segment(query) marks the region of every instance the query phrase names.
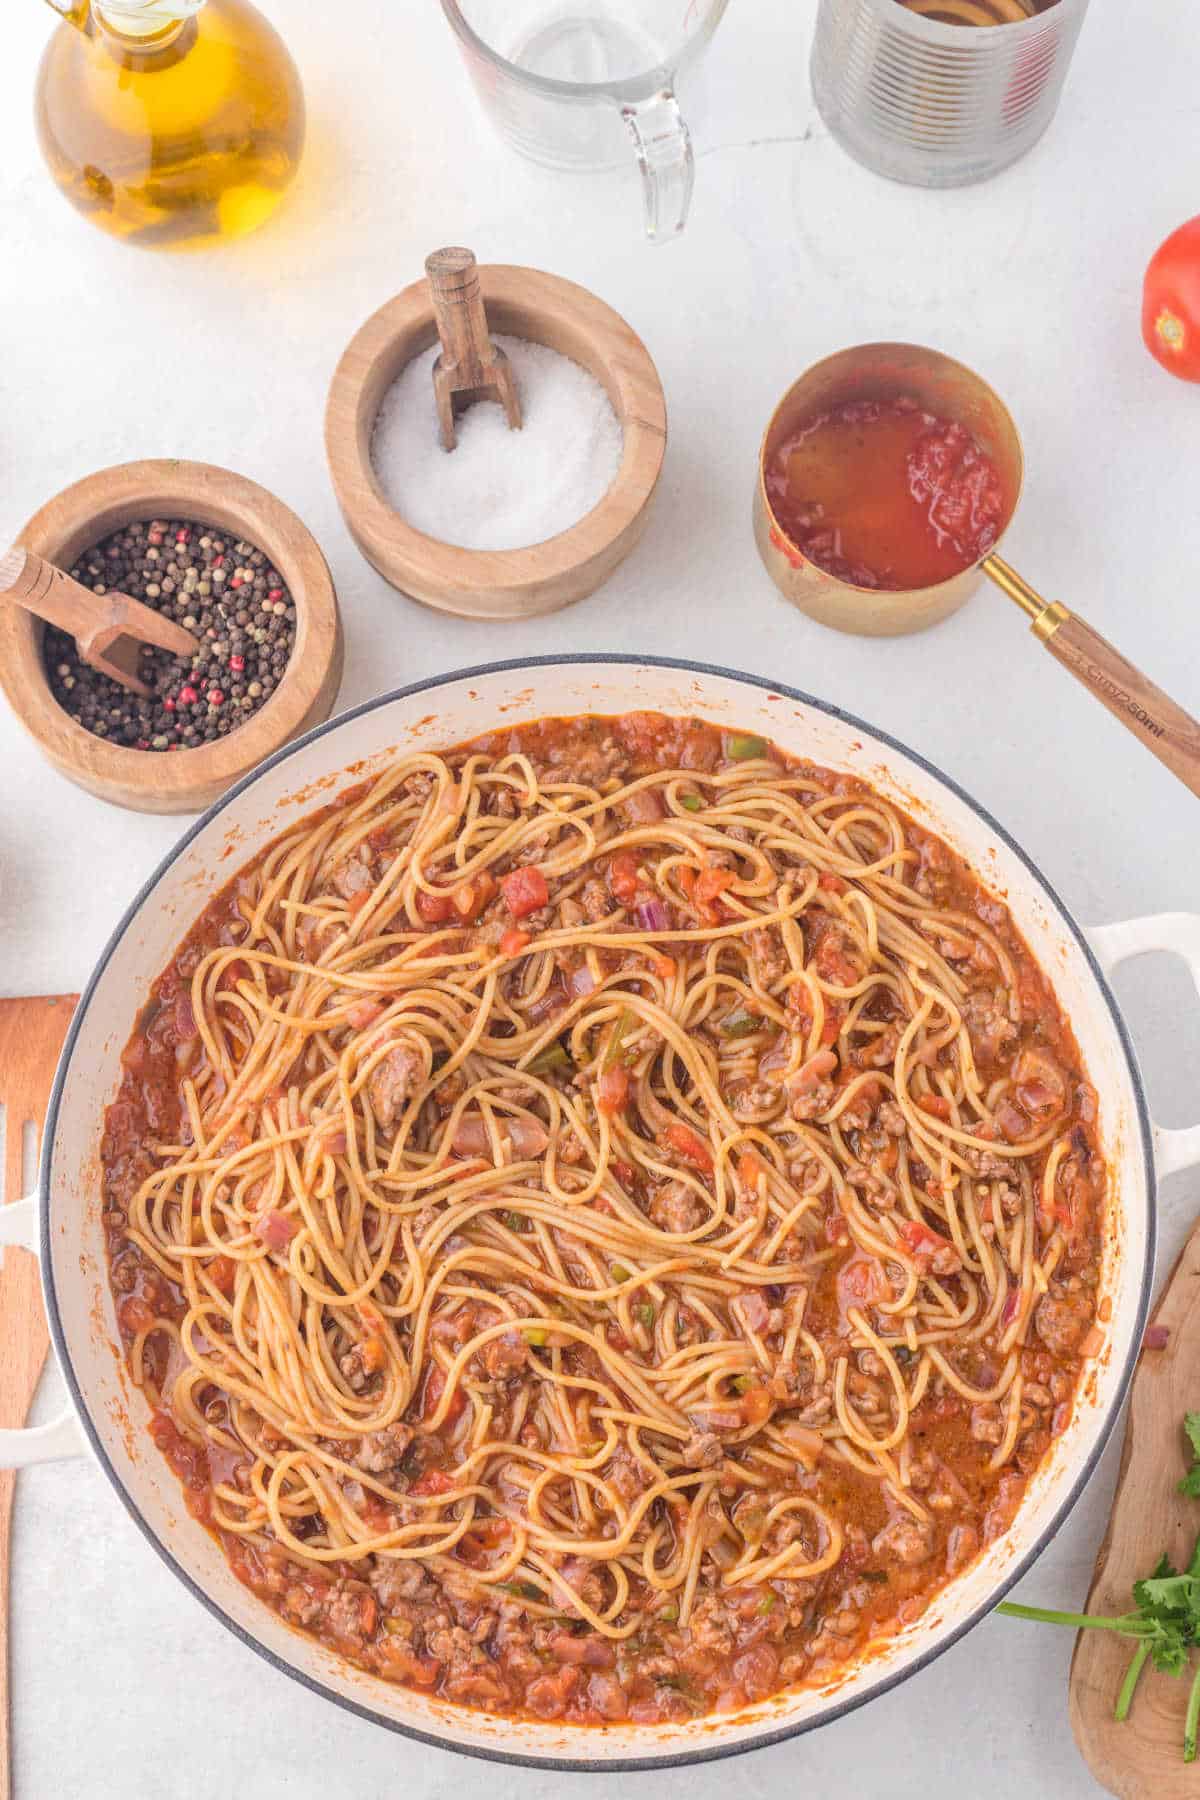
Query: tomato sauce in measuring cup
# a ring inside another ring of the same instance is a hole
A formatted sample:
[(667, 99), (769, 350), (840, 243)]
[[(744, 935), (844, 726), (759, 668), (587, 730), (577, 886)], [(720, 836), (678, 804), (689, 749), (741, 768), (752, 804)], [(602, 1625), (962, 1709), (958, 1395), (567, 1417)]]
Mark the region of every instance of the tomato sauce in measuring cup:
[(931, 587), (950, 579), (988, 554), (1009, 516), (1015, 496), (1007, 494), (995, 465), (966, 428), (923, 409), (917, 401), (903, 396), (887, 400), (851, 400), (806, 420), (773, 450), (764, 471), (767, 498), (779, 526), (804, 557), (840, 580), (862, 588), (901, 591)]

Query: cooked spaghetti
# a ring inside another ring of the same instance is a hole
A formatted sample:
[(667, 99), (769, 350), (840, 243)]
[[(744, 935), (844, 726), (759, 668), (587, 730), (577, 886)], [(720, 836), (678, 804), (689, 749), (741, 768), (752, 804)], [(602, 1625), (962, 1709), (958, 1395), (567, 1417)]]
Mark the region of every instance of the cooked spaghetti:
[(539, 723), (442, 755), (416, 751), (280, 838), (213, 901), (156, 987), (129, 1047), (103, 1145), (112, 1287), (131, 1370), (153, 1405), (152, 1433), (241, 1578), (287, 1618), (379, 1674), (472, 1705), (588, 1724), (728, 1710), (829, 1672), (904, 1622), (1012, 1521), (1027, 1480), (1068, 1418), (1081, 1365), (1103, 1342), (1095, 1316), (1104, 1185), (1095, 1103), (1067, 1024), (1006, 911), (943, 844), (868, 787), (788, 758), (758, 737), (640, 713)]

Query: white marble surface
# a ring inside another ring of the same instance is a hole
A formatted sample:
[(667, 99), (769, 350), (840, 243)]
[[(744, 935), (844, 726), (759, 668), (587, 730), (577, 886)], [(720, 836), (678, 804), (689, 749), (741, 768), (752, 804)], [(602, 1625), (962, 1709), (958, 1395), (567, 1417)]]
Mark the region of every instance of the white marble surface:
[[(33, 0), (5, 0), (0, 80), (0, 546), (48, 496), (87, 471), (127, 457), (171, 453), (223, 462), (268, 484), (300, 511), (328, 551), (343, 602), (348, 648), (343, 704), (417, 677), (498, 656), (580, 648), (690, 654), (781, 677), (848, 706), (920, 747), (1004, 819), (1086, 922), (1195, 905), (1200, 876), (1196, 802), (1034, 648), (1004, 600), (984, 594), (930, 637), (878, 644), (828, 634), (790, 610), (766, 581), (751, 546), (748, 505), (757, 439), (774, 400), (801, 367), (836, 346), (878, 336), (929, 341), (974, 362), (1007, 395), (1025, 433), (1030, 481), (1008, 554), (1049, 592), (1074, 604), (1199, 711), (1196, 611), (1200, 393), (1162, 376), (1138, 341), (1140, 274), (1158, 239), (1194, 210), (1199, 41), (1172, 0), (1094, 6), (1055, 128), (1028, 160), (988, 186), (938, 196), (884, 185), (841, 156), (813, 111), (805, 75), (813, 0), (734, 0), (714, 47), (695, 119), (699, 158), (695, 216), (684, 240), (657, 252), (638, 241), (637, 195), (620, 179), (563, 179), (517, 161), (485, 133), (434, 0), (267, 0), (302, 66), (311, 114), (310, 153), (293, 203), (261, 238), (220, 254), (172, 261), (123, 250), (89, 229), (60, 203), (39, 166), (29, 112), (36, 61), (52, 20)], [(603, 592), (565, 615), (502, 628), (444, 619), (394, 596), (357, 556), (340, 521), (324, 468), (320, 425), (326, 384), (343, 343), (370, 309), (417, 275), (428, 248), (470, 242), (482, 258), (539, 264), (594, 287), (643, 333), (666, 384), (672, 435), (657, 513), (642, 548)], [(14, 1655), (16, 1791), (23, 1797), (361, 1794), (618, 1795), (631, 1780), (486, 1769), (397, 1739), (316, 1702), (242, 1648), (183, 1593), (141, 1540), (96, 1471), (79, 1463), (21, 1477), (15, 1531)], [(1069, 1636), (997, 1619), (869, 1711), (748, 1761), (644, 1778), (660, 1792), (713, 1800), (735, 1779), (776, 1795), (954, 1796), (1083, 1796), (1096, 1791), (1072, 1744), (1065, 1712)], [(54, 775), (0, 710), (0, 988), (11, 993), (77, 988), (132, 890), (180, 826), (103, 807)], [(1159, 1117), (1176, 1125), (1196, 1118), (1200, 1010), (1178, 966), (1145, 964), (1121, 984)], [(1081, 1600), (1112, 1480), (1113, 1456), (1022, 1591), (1058, 1603)], [(1170, 1258), (1196, 1202), (1187, 1181), (1167, 1185), (1164, 1257)]]

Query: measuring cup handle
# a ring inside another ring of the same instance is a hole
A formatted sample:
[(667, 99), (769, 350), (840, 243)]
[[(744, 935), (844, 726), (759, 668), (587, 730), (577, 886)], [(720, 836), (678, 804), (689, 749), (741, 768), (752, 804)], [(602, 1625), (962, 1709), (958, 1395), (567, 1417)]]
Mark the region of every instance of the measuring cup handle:
[(687, 220), (694, 182), (694, 162), (690, 134), (673, 91), (667, 86), (637, 105), (622, 106), (622, 116), (634, 142), (643, 184), (646, 235), (652, 242), (662, 243), (681, 232)]

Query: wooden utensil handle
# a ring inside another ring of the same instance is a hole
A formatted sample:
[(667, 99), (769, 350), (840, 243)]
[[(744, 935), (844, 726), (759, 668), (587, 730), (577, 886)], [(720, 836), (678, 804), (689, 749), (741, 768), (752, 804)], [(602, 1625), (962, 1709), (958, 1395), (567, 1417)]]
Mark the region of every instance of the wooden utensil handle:
[(475, 256), (468, 248), (446, 247), (428, 255), (425, 266), (441, 345), (444, 368), (453, 374), (456, 387), (485, 386), (491, 379), (489, 371), (496, 354), (491, 342)]
[(1111, 644), (1083, 620), (1058, 606), (1051, 606), (1033, 626), (1052, 655), (1099, 699), (1101, 703), (1195, 794), (1200, 795), (1200, 723), (1152, 683)]

